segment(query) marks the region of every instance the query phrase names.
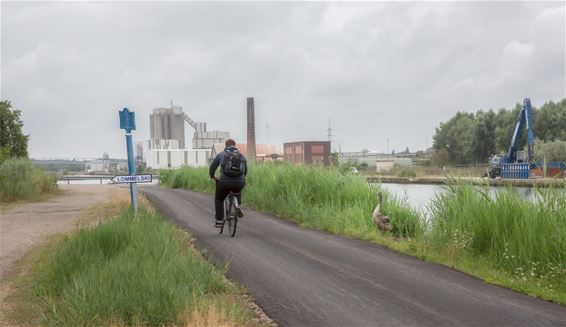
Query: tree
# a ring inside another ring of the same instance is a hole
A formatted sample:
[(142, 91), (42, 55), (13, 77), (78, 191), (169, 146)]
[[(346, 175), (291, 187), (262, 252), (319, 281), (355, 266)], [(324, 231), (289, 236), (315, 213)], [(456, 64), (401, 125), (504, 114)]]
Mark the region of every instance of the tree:
[(472, 114), (462, 112), (458, 112), (455, 116), (445, 123), (441, 123), (439, 128), (436, 129), (436, 133), (433, 138), (434, 141), (433, 146), (437, 152), (442, 149), (446, 149), (448, 156), (448, 162), (461, 164), (470, 162), (472, 160), (471, 149), (472, 130), (474, 115)]
[(545, 142), (551, 142), (555, 140), (566, 140), (566, 98), (561, 101), (556, 103), (552, 101), (544, 104), (539, 110), (535, 111), (534, 120), (535, 130), (536, 136)]
[(562, 141), (558, 140), (552, 142), (546, 143), (537, 138), (535, 141), (535, 160), (539, 162), (546, 160), (547, 162), (558, 161), (566, 161), (566, 141)]
[[(506, 153), (508, 150), (520, 112), (522, 108), (521, 104), (517, 104), (513, 110), (500, 109), (496, 117), (495, 139), (496, 147), (496, 152), (501, 153)], [(525, 129), (524, 129), (522, 134), (518, 138), (516, 145), (518, 149), (522, 149), (526, 143)]]
[(441, 166), (445, 165), (449, 163), (449, 156), (448, 151), (446, 148), (442, 148), (442, 149), (436, 151), (433, 156), (432, 159), (432, 163)]
[(20, 117), (21, 111), (17, 109), (13, 109), (9, 101), (0, 101), (0, 162), (13, 157), (27, 157), (28, 155), (27, 148), (29, 135), (24, 135), (22, 130), (23, 124)]
[(495, 137), (496, 115), (492, 110), (486, 111), (488, 112), (479, 111), (476, 115), (473, 123), (471, 147), (471, 158), (477, 162), (486, 162), (492, 155), (496, 153), (495, 144)]

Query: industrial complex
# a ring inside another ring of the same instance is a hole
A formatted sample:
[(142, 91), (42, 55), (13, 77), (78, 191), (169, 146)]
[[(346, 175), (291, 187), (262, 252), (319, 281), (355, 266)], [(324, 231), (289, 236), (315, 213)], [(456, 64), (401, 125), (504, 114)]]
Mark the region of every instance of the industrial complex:
[[(174, 168), (182, 166), (203, 166), (208, 164), (213, 145), (221, 142), (230, 137), (229, 131), (207, 131), (207, 124), (204, 122), (197, 122), (192, 119), (183, 111), (182, 107), (171, 104), (170, 108), (154, 108), (150, 116), (150, 139), (136, 143), (136, 160), (149, 168), (153, 169)], [(185, 124), (188, 123), (194, 130), (191, 149), (187, 148), (185, 142)]]
[[(177, 168), (183, 166), (190, 166), (195, 167), (208, 165), (216, 154), (224, 149), (224, 141), (230, 137), (230, 131), (208, 131), (206, 122), (196, 122), (185, 113), (181, 107), (171, 104), (170, 108), (154, 108), (150, 116), (150, 139), (137, 142), (135, 148), (135, 154), (138, 164), (142, 164), (151, 169)], [(283, 155), (282, 147), (274, 145), (256, 144), (255, 137), (255, 117), (254, 98), (250, 96), (247, 100), (247, 143), (236, 144), (240, 151), (250, 160), (283, 160)], [(191, 126), (194, 130), (190, 149), (185, 144), (185, 123)]]
[[(230, 137), (230, 131), (207, 130), (207, 123), (194, 121), (181, 107), (171, 103), (169, 108), (155, 108), (150, 115), (150, 139), (137, 142), (135, 146), (135, 156), (138, 163), (150, 169), (158, 169), (177, 168), (183, 166), (199, 167), (208, 165), (215, 156), (224, 149), (224, 141)], [(330, 165), (335, 159), (340, 163), (364, 163), (369, 168), (374, 168), (378, 171), (389, 169), (394, 165), (410, 165), (421, 156), (430, 160), (430, 153), (414, 154), (408, 153), (399, 153), (398, 155), (363, 153), (342, 153), (333, 157), (331, 150), (330, 134), (328, 141), (307, 141), (289, 142), (282, 144), (256, 144), (255, 117), (255, 105), (253, 97), (248, 97), (246, 101), (247, 133), (246, 143), (238, 143), (237, 147), (248, 160), (255, 161), (285, 161), (296, 164), (315, 164)], [(193, 130), (190, 147), (185, 144), (185, 127), (187, 123)]]

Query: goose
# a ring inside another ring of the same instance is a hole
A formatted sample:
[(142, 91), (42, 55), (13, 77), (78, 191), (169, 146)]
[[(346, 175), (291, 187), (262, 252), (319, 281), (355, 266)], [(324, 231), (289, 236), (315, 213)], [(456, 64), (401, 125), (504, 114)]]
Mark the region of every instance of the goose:
[(385, 231), (390, 231), (392, 228), (389, 223), (390, 221), (389, 217), (386, 216), (380, 213), (380, 209), (382, 201), (382, 196), (383, 198), (382, 192), (377, 193), (377, 205), (373, 212), (373, 218), (375, 223), (380, 230)]

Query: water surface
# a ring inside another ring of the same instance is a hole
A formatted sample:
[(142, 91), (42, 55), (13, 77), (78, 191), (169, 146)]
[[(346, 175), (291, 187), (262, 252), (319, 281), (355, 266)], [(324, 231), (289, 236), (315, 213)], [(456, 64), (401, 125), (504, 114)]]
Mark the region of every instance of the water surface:
[[(406, 184), (382, 183), (382, 187), (389, 192), (401, 199), (406, 199), (413, 208), (424, 211), (427, 211), (427, 207), (436, 194), (446, 191), (447, 186), (443, 185), (423, 184)], [(525, 187), (513, 187), (527, 198), (532, 198), (534, 193), (536, 192), (533, 188)], [(507, 191), (507, 187), (499, 187), (489, 186), (489, 191), (492, 196), (497, 192)]]

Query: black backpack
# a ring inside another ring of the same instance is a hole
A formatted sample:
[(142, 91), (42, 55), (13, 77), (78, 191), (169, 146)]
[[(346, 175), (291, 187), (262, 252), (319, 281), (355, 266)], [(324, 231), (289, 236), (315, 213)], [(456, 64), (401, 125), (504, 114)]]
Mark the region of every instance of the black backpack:
[(236, 150), (232, 151), (225, 151), (224, 159), (223, 164), (222, 171), (223, 169), (224, 174), (230, 177), (238, 177), (244, 175), (244, 160), (242, 155)]

